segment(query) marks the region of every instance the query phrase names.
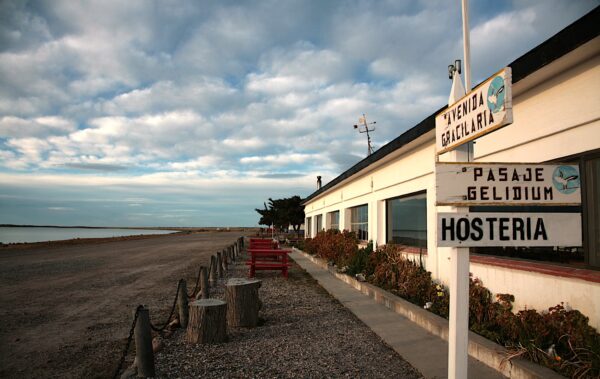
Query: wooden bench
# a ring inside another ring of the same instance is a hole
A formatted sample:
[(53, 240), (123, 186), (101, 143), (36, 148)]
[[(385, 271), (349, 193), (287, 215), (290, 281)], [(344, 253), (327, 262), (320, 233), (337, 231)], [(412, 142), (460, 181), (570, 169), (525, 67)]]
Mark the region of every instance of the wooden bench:
[(288, 269), (291, 265), (288, 261), (288, 255), (292, 250), (274, 249), (251, 248), (247, 250), (251, 255), (250, 259), (246, 263), (249, 267), (249, 277), (255, 277), (256, 270), (281, 270), (284, 277), (288, 279)]

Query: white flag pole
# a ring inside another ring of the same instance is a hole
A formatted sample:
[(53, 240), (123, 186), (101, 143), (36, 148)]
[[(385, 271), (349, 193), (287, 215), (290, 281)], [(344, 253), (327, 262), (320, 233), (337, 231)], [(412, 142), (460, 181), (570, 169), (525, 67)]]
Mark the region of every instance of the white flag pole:
[[(468, 336), (469, 330), (468, 326), (469, 306), (469, 248), (458, 248), (450, 248), (451, 269), (450, 274), (450, 303), (449, 326), (448, 373), (448, 379), (466, 379), (468, 375)], [(462, 6), (465, 85), (466, 94), (471, 91), (470, 57), (468, 15), (468, 0), (461, 0)], [(461, 146), (450, 153), (449, 157), (451, 161), (459, 162), (472, 161), (469, 143)], [(464, 211), (468, 212), (468, 208), (455, 207), (454, 211), (459, 212)]]
[(470, 92), (472, 88), (471, 83), (471, 79), (470, 64), (471, 66), (470, 57), (470, 44), (469, 27), (468, 4), (468, 0), (462, 0), (462, 7), (463, 29), (463, 39), (464, 61), (465, 83), (465, 88), (467, 93)]

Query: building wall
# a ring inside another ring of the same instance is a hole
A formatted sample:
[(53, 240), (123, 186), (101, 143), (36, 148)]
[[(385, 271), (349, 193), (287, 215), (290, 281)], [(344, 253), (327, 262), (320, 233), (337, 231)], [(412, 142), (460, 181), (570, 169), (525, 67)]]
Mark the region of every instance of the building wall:
[[(600, 148), (600, 39), (596, 38), (584, 48), (594, 50), (590, 58), (574, 63), (568, 53), (555, 64), (565, 68), (553, 73), (553, 67), (547, 67), (536, 73), (541, 79), (534, 85), (526, 81), (516, 83), (513, 88), (513, 124), (478, 139), (474, 146), (474, 161), (487, 162), (544, 162)], [(451, 248), (437, 248), (436, 212), (449, 211), (450, 207), (435, 207), (435, 137), (432, 130), (419, 145), (399, 149), (393, 159), (382, 165), (374, 164), (326, 193), (311, 200), (304, 209), (308, 217), (321, 213), (325, 221), (327, 212), (340, 210), (340, 228), (349, 229), (349, 207), (365, 204), (369, 204), (369, 237), (375, 244), (383, 244), (386, 240), (385, 200), (425, 190), (427, 194), (427, 239), (428, 251), (424, 261), (427, 270), (432, 272), (433, 278), (447, 285), (449, 281)], [(589, 316), (591, 325), (600, 330), (600, 283), (536, 272), (511, 269), (473, 262), (470, 269), (493, 293), (510, 293), (515, 295), (515, 310), (530, 308), (542, 310), (563, 302)], [(447, 160), (442, 155), (439, 160)]]

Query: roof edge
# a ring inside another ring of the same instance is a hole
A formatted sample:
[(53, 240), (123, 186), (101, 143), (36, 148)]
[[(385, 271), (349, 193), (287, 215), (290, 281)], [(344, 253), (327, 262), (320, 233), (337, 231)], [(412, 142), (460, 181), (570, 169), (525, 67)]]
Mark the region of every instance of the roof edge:
[[(600, 5), (586, 14), (509, 64), (512, 70), (512, 79), (514, 84), (547, 65), (600, 35), (600, 29), (596, 26), (600, 24)], [(378, 161), (435, 128), (435, 116), (449, 106), (445, 105), (441, 108), (393, 140), (362, 160), (304, 199), (301, 203), (303, 205), (359, 172), (363, 169)]]

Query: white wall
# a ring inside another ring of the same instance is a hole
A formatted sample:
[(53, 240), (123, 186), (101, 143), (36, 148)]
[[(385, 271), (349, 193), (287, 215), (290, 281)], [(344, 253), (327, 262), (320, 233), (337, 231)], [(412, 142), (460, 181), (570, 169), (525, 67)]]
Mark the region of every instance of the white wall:
[[(529, 77), (513, 86), (513, 124), (478, 139), (474, 148), (474, 160), (484, 162), (543, 162), (600, 148), (600, 37), (585, 46), (587, 58), (576, 61), (581, 55), (577, 50), (531, 75), (538, 83)], [(385, 199), (427, 190), (427, 202), (428, 252), (425, 263), (433, 278), (447, 284), (450, 270), (449, 248), (436, 248), (437, 236), (434, 169), (435, 163), (435, 144), (433, 131), (415, 143), (391, 153), (387, 163), (377, 163), (307, 203), (305, 211), (308, 216), (340, 210), (340, 229), (349, 229), (349, 208), (364, 204), (369, 204), (369, 238), (378, 244), (385, 244)], [(486, 265), (477, 263), (471, 265), (471, 270), (493, 293), (510, 293), (515, 295), (515, 311), (526, 307), (541, 310), (563, 302), (580, 311), (590, 318), (590, 324), (600, 330), (600, 283)], [(446, 211), (449, 207), (438, 207), (437, 211)]]

